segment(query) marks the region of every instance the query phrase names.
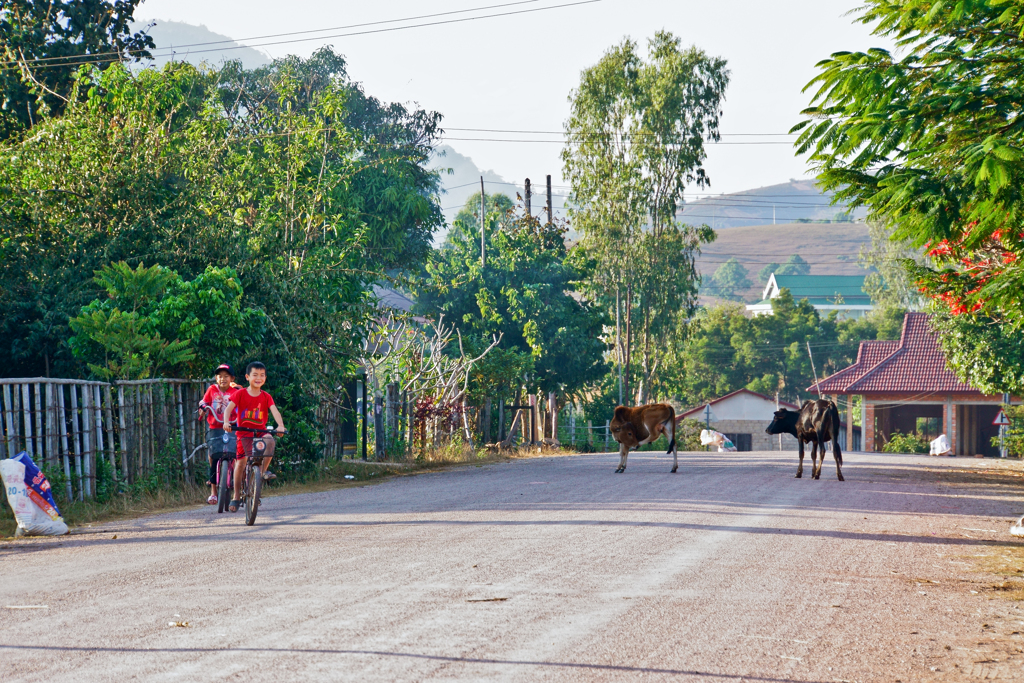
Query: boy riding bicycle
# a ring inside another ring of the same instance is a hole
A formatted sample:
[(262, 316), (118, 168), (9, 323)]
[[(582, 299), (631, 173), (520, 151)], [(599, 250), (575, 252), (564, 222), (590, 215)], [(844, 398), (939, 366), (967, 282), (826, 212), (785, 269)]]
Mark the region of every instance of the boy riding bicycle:
[[(229, 507), (230, 512), (235, 512), (239, 509), (241, 485), (244, 478), (245, 459), (252, 454), (255, 431), (246, 432), (246, 428), (265, 430), (270, 413), (276, 421), (276, 432), (285, 432), (284, 421), (270, 394), (261, 390), (266, 381), (266, 366), (260, 362), (251, 362), (246, 369), (246, 377), (249, 387), (237, 389), (227, 406), (227, 414), (236, 416), (237, 422), (236, 458), (234, 472), (234, 495)], [(266, 445), (261, 466), (264, 480), (275, 479), (275, 475), (267, 471), (274, 453), (275, 441), (273, 435), (260, 436)], [(223, 426), (226, 432), (231, 433), (233, 426), (229, 421)]]
[(235, 453), (236, 449), (235, 437), (231, 434), (226, 442), (224, 436), (225, 411), (232, 395), (239, 387), (235, 382), (231, 365), (221, 364), (215, 370), (215, 383), (209, 387), (199, 405), (199, 409), (205, 413), (209, 428), (206, 437), (210, 473), (208, 483), (211, 488), (211, 494), (206, 502), (210, 504), (217, 504), (217, 466), (222, 455)]

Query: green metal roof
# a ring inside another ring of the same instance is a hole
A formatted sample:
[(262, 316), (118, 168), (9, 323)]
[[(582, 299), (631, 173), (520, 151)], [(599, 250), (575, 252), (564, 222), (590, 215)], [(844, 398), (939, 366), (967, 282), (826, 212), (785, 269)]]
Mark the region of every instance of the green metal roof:
[(850, 305), (859, 304), (870, 304), (870, 296), (863, 291), (865, 276), (790, 275), (792, 276), (775, 276), (775, 282), (780, 289), (788, 289), (795, 300), (807, 299), (813, 304), (836, 304), (839, 298), (842, 303)]

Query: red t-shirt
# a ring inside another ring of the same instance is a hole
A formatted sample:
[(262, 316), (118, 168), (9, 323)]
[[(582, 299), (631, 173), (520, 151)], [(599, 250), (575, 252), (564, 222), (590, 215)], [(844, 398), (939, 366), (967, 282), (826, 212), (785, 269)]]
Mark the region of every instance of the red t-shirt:
[(236, 390), (230, 388), (226, 391), (221, 391), (218, 385), (214, 384), (209, 387), (202, 400), (210, 409), (207, 415), (208, 424), (211, 429), (222, 429), (224, 420), (224, 411)]
[(261, 429), (266, 428), (269, 416), (269, 408), (275, 404), (273, 399), (269, 393), (262, 391), (254, 398), (245, 387), (236, 391), (231, 397), (236, 406), (235, 418), (239, 428), (252, 427)]

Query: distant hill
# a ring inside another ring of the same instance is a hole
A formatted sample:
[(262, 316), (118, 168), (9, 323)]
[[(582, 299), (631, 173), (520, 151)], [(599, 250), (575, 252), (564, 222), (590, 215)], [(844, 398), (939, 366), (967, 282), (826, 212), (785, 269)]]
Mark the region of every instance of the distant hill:
[[(734, 227), (717, 231), (716, 241), (704, 248), (696, 263), (701, 274), (707, 279), (724, 262), (734, 256), (747, 270), (749, 279), (757, 284), (742, 295), (747, 302), (760, 300), (765, 283), (758, 278), (758, 272), (771, 262), (782, 264), (793, 254), (798, 254), (811, 265), (811, 274), (845, 275), (863, 275), (867, 272), (857, 264), (860, 248), (870, 246), (868, 227), (862, 223), (825, 224), (815, 223), (787, 223), (783, 224)], [(701, 296), (703, 304), (715, 303), (716, 298)]]
[[(148, 62), (147, 66), (154, 66), (159, 69), (171, 61), (188, 62), (196, 65), (205, 62), (213, 66), (220, 66), (226, 60), (240, 60), (245, 68), (251, 69), (268, 64), (272, 61), (271, 57), (256, 49), (242, 46), (229, 37), (212, 31), (205, 26), (167, 20), (154, 19), (133, 22), (132, 31), (144, 31), (153, 37), (157, 49), (153, 54), (164, 54), (173, 50), (173, 56), (162, 56)], [(147, 29), (150, 24), (155, 25)]]
[(787, 183), (691, 201), (686, 203), (678, 214), (682, 221), (693, 224), (706, 224), (717, 230), (722, 230), (745, 226), (791, 223), (803, 221), (832, 222), (862, 220), (867, 213), (861, 209), (848, 216), (844, 206), (831, 206), (831, 193), (824, 193), (810, 180), (792, 180)]

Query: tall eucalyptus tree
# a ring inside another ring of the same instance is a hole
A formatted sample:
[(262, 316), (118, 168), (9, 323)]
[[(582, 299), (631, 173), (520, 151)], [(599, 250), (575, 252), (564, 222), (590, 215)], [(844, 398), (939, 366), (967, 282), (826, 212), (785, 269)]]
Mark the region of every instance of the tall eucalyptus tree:
[(693, 261), (701, 246), (715, 238), (708, 226), (692, 227), (680, 224), (675, 218), (687, 186), (707, 187), (710, 181), (703, 167), (706, 142), (720, 140), (719, 119), (729, 76), (724, 59), (712, 57), (696, 47), (682, 49), (679, 39), (664, 30), (648, 41), (647, 61), (638, 53), (637, 43), (628, 39), (610, 49), (597, 64), (583, 71), (579, 87), (570, 94), (571, 114), (565, 125), (567, 143), (562, 154), (566, 176), (572, 186), (570, 220), (584, 236), (583, 244), (599, 265), (593, 283), (597, 295), (618, 313), (620, 298), (624, 298), (624, 335), (616, 334), (616, 356), (625, 373), (624, 399), (629, 402), (634, 351), (640, 354), (636, 401), (648, 399), (664, 350), (677, 329), (680, 316), (687, 317), (696, 306), (699, 277)]

